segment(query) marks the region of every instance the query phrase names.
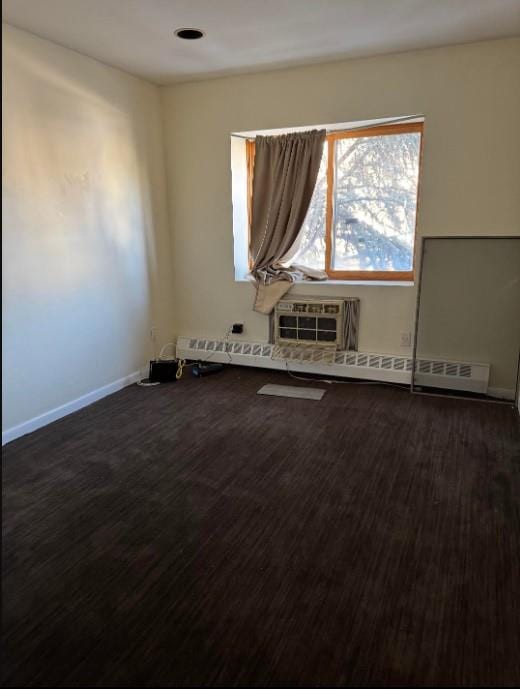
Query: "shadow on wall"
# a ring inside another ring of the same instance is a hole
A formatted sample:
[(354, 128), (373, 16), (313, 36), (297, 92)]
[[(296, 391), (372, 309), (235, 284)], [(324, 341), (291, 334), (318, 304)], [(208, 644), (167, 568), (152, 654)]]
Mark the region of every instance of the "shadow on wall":
[[(3, 234), (4, 264), (4, 427), (10, 426), (142, 368), (149, 355), (149, 330), (154, 314), (154, 298), (160, 292), (157, 275), (164, 275), (165, 253), (157, 224), (164, 223), (162, 231), (167, 237), (167, 227), (152, 191), (151, 171), (156, 161), (147, 130), (154, 112), (146, 97), (149, 90), (158, 100), (154, 87), (35, 37), (9, 28), (4, 34), (4, 230)], [(33, 363), (29, 370), (17, 363), (27, 356)], [(31, 400), (26, 400), (22, 388), (31, 385)], [(54, 375), (60, 370), (60, 386)]]

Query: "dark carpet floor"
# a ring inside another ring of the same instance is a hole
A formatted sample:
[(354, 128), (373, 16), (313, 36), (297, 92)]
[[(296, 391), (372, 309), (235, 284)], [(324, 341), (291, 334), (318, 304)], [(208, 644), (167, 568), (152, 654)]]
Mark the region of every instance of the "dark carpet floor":
[(352, 685), (375, 686), (520, 685), (520, 425), (515, 410), (502, 405), (418, 396), (388, 386), (330, 385), (322, 402), (259, 396), (254, 393), (265, 383), (299, 384), (282, 373), (231, 368), (218, 375), (155, 388), (130, 387), (5, 447), (3, 459), (3, 684), (7, 686)]

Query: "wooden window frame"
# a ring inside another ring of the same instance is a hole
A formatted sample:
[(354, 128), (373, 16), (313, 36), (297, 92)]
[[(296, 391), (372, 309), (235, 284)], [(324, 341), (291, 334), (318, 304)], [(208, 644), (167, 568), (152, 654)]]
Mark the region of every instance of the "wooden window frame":
[[(328, 148), (327, 173), (326, 219), (325, 228), (325, 270), (330, 280), (381, 281), (413, 281), (415, 274), (415, 264), (420, 182), (422, 161), (423, 141), (423, 122), (388, 125), (383, 125), (353, 130), (331, 132), (326, 135), (326, 144)], [(335, 142), (342, 139), (401, 134), (418, 132), (421, 136), (419, 152), (419, 163), (418, 181), (416, 195), (416, 209), (414, 233), (412, 271), (346, 271), (334, 270), (331, 265), (332, 255), (332, 236), (334, 216), (334, 192), (335, 172), (334, 168), (335, 158)], [(247, 191), (248, 195), (248, 213), (249, 247), (252, 212), (252, 199), (255, 140), (246, 140), (247, 171), (248, 177)]]

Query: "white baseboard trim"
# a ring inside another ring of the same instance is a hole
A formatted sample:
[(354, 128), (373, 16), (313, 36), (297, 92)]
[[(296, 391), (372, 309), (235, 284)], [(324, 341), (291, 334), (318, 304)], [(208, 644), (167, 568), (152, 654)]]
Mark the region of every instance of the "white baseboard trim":
[(130, 374), (67, 403), (10, 428), (2, 432), (2, 445), (38, 429), (93, 403), (100, 399), (109, 395), (129, 385), (135, 383), (143, 377), (142, 371), (135, 371)]
[(489, 387), (487, 392), (488, 396), (495, 397), (495, 398), (508, 400), (515, 401), (515, 389), (510, 389), (494, 387)]

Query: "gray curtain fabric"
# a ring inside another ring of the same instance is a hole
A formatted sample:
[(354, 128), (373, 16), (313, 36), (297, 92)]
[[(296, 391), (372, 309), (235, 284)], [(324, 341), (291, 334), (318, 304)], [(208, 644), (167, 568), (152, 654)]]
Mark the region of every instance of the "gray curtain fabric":
[(345, 303), (344, 350), (357, 351), (358, 349), (358, 332), (359, 326), (360, 304), (359, 298), (346, 298)]
[(309, 131), (269, 137), (260, 136), (256, 137), (253, 182), (251, 232), (250, 247), (252, 262), (252, 274), (255, 279), (257, 290), (254, 309), (262, 313), (270, 313), (277, 302), (289, 289), (293, 281), (299, 277), (311, 279), (327, 279), (323, 271), (310, 270), (302, 266), (283, 266), (292, 257), (313, 194), (319, 169), (326, 134), (325, 130)]

